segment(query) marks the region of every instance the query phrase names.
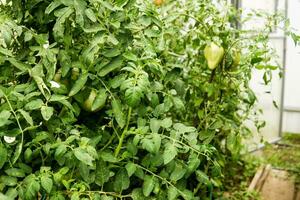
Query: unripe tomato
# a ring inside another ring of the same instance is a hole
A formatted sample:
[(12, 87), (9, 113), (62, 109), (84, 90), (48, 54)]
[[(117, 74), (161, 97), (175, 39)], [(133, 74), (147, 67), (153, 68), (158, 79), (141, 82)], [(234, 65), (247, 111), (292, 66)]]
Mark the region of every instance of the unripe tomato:
[(79, 102), (81, 106), (85, 111), (92, 112), (96, 112), (100, 110), (105, 105), (107, 97), (106, 90), (103, 88), (102, 88), (97, 91), (96, 89), (86, 89), (76, 95), (75, 96), (75, 100)]
[(74, 68), (72, 68), (71, 79), (73, 80), (77, 80), (80, 74), (80, 69), (76, 67)]
[(92, 110), (92, 106), (95, 99), (97, 95), (97, 93), (95, 89), (92, 89), (90, 92), (90, 93), (88, 97), (84, 102), (83, 105), (82, 104), (84, 110), (91, 112)]
[(161, 6), (164, 2), (164, 0), (154, 0), (154, 4), (157, 6)]
[(58, 69), (58, 70), (54, 76), (53, 81), (54, 79), (54, 81), (59, 83), (61, 79), (62, 74), (61, 69)]
[(204, 50), (204, 55), (206, 59), (209, 69), (213, 70), (219, 65), (222, 60), (224, 56), (224, 48), (220, 46), (219, 46), (213, 42), (207, 45), (206, 46)]

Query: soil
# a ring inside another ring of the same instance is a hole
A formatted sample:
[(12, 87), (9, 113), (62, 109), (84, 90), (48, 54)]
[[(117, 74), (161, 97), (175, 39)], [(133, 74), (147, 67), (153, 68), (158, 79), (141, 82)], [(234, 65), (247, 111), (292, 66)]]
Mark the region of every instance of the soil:
[(276, 144), (267, 144), (265, 148), (259, 153), (262, 158), (262, 162), (265, 164), (270, 164), (272, 167), (272, 169), (268, 176), (265, 180), (264, 184), (260, 191), (263, 200), (274, 200), (272, 199), (281, 200), (300, 200), (300, 135), (296, 134), (285, 134), (282, 140)]

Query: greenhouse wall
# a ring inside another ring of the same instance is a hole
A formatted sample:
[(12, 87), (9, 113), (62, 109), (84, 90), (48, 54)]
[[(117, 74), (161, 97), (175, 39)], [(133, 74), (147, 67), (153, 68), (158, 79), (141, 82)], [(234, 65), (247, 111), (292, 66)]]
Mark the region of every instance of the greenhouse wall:
[[(284, 91), (284, 102), (283, 125), (283, 131), (288, 132), (296, 133), (300, 133), (300, 88), (299, 90), (300, 82), (300, 65), (299, 67), (300, 59), (300, 48), (298, 47), (296, 48), (294, 43), (292, 39), (287, 39), (287, 47), (286, 51), (287, 55), (286, 66), (286, 75)], [(299, 21), (300, 17), (300, 0), (288, 0), (288, 16), (291, 22), (291, 26), (300, 31), (300, 25)]]
[[(255, 143), (259, 143), (262, 135), (265, 140), (270, 142), (275, 141), (285, 132), (300, 133), (300, 92), (299, 88), (300, 84), (300, 70), (299, 66), (300, 60), (300, 47), (296, 48), (294, 42), (291, 38), (285, 39), (284, 33), (280, 30), (274, 30), (274, 32), (271, 36), (271, 46), (275, 48), (279, 57), (274, 59), (284, 67), (284, 74), (285, 78), (283, 79), (278, 76), (278, 72), (273, 72), (273, 80), (269, 86), (264, 86), (262, 77), (263, 73), (255, 69), (253, 73), (252, 87), (258, 97), (258, 108), (260, 108), (264, 111), (262, 117), (266, 122), (266, 127), (261, 130), (261, 134), (258, 134), (254, 128), (252, 129), (256, 136)], [(240, 0), (240, 6), (244, 9), (249, 10), (253, 9), (258, 10), (263, 10), (269, 12), (280, 12), (287, 15), (293, 28), (300, 30), (300, 24), (296, 22), (300, 17), (300, 0), (263, 0)], [(241, 28), (254, 30), (262, 28), (263, 21), (259, 20), (252, 20)], [(273, 105), (275, 104), (279, 107), (277, 108)]]

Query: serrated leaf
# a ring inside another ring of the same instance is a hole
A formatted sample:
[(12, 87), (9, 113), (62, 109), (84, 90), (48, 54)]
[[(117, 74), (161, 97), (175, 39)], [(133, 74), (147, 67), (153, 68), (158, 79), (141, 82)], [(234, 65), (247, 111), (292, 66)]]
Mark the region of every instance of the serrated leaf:
[(96, 97), (92, 105), (92, 106), (91, 110), (94, 111), (101, 109), (105, 104), (106, 100), (108, 96), (107, 97), (106, 90), (104, 89), (100, 89), (98, 92)]
[(172, 125), (172, 119), (170, 118), (166, 118), (162, 120), (160, 124), (162, 126), (160, 127), (166, 128), (170, 128)]
[(9, 119), (11, 115), (11, 112), (6, 110), (2, 110), (0, 113), (0, 127), (1, 127), (9, 123), (10, 122)]
[(95, 159), (89, 155), (86, 151), (81, 148), (77, 147), (79, 148), (74, 149), (73, 151), (76, 158), (80, 161), (90, 166), (93, 166), (93, 162)]
[(135, 173), (136, 169), (136, 165), (134, 163), (130, 162), (128, 163), (127, 163), (125, 167), (127, 171), (129, 177), (130, 177)]
[(141, 88), (138, 86), (133, 86), (135, 87), (128, 88), (125, 93), (125, 99), (127, 104), (132, 107), (135, 107), (139, 105), (143, 96), (142, 88)]
[(15, 177), (21, 177), (19, 178), (25, 177), (25, 174), (23, 170), (21, 169), (15, 168), (12, 168), (5, 170), (5, 173), (10, 176)]
[(201, 183), (208, 184), (210, 183), (209, 177), (206, 175), (208, 174), (206, 174), (202, 171), (201, 170), (197, 170), (196, 172), (196, 176), (197, 180)]
[(25, 105), (25, 109), (28, 110), (35, 110), (40, 109), (43, 105), (44, 104), (42, 100), (41, 99), (37, 99), (32, 101), (31, 101)]
[(177, 189), (173, 186), (169, 186), (168, 191), (168, 200), (175, 200), (177, 198), (178, 194), (178, 193)]
[(84, 86), (86, 83), (88, 79), (88, 72), (84, 72), (84, 74), (83, 72), (75, 82), (68, 95), (69, 97), (73, 96), (79, 92)]
[(47, 176), (49, 175), (42, 175), (41, 178), (41, 186), (45, 189), (47, 193), (50, 193), (52, 189), (53, 185), (53, 183), (52, 179)]
[(30, 69), (30, 65), (25, 64), (19, 61), (14, 58), (10, 58), (8, 59), (7, 59), (11, 64), (21, 71), (28, 71), (26, 70)]
[(117, 122), (121, 129), (122, 128), (125, 126), (126, 120), (125, 115), (124, 115), (120, 101), (116, 99), (113, 99), (111, 103), (112, 107), (112, 110), (115, 118)]
[(40, 185), (36, 180), (32, 179), (28, 184), (26, 188), (25, 195), (25, 199), (35, 199), (36, 196), (40, 189)]
[(2, 175), (4, 176), (0, 176), (0, 183), (2, 183), (7, 186), (11, 186), (10, 187), (14, 186), (18, 183), (18, 179), (16, 177), (6, 176)]
[(45, 13), (48, 14), (49, 14), (58, 7), (62, 4), (60, 0), (53, 0), (55, 1), (51, 2), (45, 10)]
[(23, 144), (21, 143), (19, 143), (16, 147), (13, 157), (12, 162), (13, 164), (16, 163), (16, 162), (20, 156), (22, 152), (22, 150)]
[(118, 159), (110, 152), (102, 152), (101, 151), (100, 156), (104, 161), (114, 163), (118, 162)]
[(24, 118), (28, 123), (29, 124), (32, 126), (33, 126), (33, 120), (29, 113), (23, 110), (24, 109), (19, 109), (18, 112), (20, 112)]
[(88, 18), (93, 22), (96, 22), (97, 20), (97, 19), (94, 12), (93, 11), (93, 10), (88, 8), (88, 9), (85, 10), (85, 13)]
[(110, 177), (109, 175), (110, 173), (109, 169), (104, 161), (100, 159), (97, 163), (97, 168), (95, 176), (95, 183), (99, 186), (103, 186), (104, 184), (104, 183), (108, 182), (108, 181)]
[(151, 193), (153, 190), (155, 185), (155, 181), (153, 176), (146, 175), (144, 178), (143, 186), (142, 187), (144, 196), (148, 197)]
[(145, 196), (144, 196), (141, 188), (137, 188), (133, 189), (131, 196), (133, 200), (145, 200)]
[(112, 60), (112, 61), (102, 68), (101, 69), (99, 72), (99, 76), (102, 77), (106, 76), (106, 75), (115, 70), (116, 70), (116, 69), (121, 67), (123, 63), (123, 61), (121, 57), (117, 57)]
[(127, 59), (128, 60), (133, 61), (137, 61), (138, 59), (136, 55), (131, 52), (127, 52), (123, 54), (123, 57)]
[(43, 106), (41, 107), (41, 111), (42, 117), (45, 118), (43, 119), (47, 121), (52, 117), (54, 110), (54, 108), (53, 107)]
[(171, 174), (170, 176), (170, 180), (174, 181), (175, 182), (176, 182), (183, 178), (187, 170), (180, 164), (176, 164), (175, 167), (175, 168)]
[(151, 119), (150, 120), (150, 130), (154, 133), (158, 133), (159, 129), (161, 125), (161, 120), (160, 120), (153, 118)]
[(3, 144), (0, 144), (0, 169), (3, 167), (7, 160), (7, 155), (8, 157), (7, 150)]
[(164, 164), (168, 164), (170, 162), (176, 157), (177, 153), (177, 149), (174, 144), (170, 143), (168, 143), (165, 148), (163, 154)]
[(117, 173), (115, 177), (114, 185), (114, 189), (116, 192), (120, 192), (129, 188), (130, 182), (130, 180), (126, 170), (124, 169), (120, 169)]

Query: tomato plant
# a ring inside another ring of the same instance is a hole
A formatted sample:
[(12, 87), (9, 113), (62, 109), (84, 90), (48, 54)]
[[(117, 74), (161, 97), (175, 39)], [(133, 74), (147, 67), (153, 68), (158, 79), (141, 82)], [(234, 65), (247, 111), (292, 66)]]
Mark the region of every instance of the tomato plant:
[[(225, 3), (221, 7), (209, 0), (164, 1), (116, 0), (78, 0), (30, 1), (8, 0), (0, 6), (0, 84), (0, 199), (20, 199), (29, 200), (38, 198), (55, 200), (72, 199), (132, 199), (136, 200), (153, 199), (183, 199), (187, 200), (217, 197), (224, 188), (224, 180), (229, 171), (239, 160), (243, 137), (251, 134), (244, 121), (254, 119), (256, 96), (249, 86), (252, 68), (264, 69), (266, 85), (270, 80), (270, 71), (279, 68), (270, 64), (273, 51), (268, 47), (268, 36), (278, 16), (265, 16), (268, 20), (264, 29), (255, 33), (239, 30), (231, 25), (239, 18), (239, 12)], [(262, 122), (253, 120), (258, 129), (262, 127)]]

